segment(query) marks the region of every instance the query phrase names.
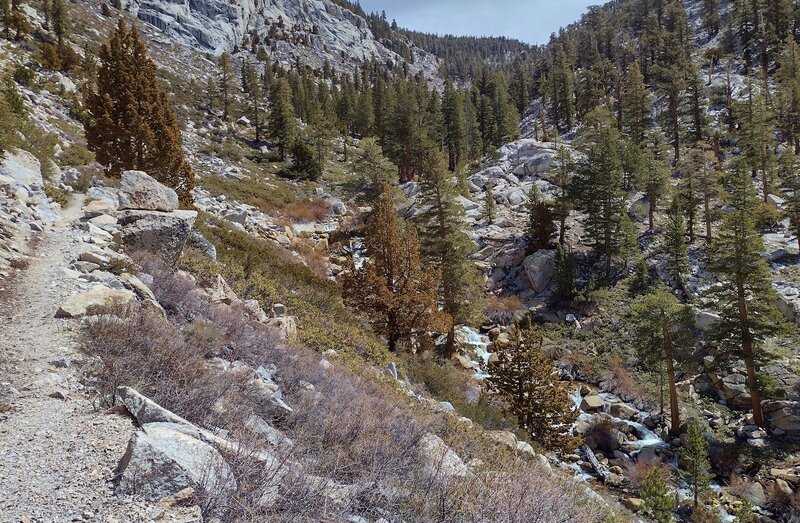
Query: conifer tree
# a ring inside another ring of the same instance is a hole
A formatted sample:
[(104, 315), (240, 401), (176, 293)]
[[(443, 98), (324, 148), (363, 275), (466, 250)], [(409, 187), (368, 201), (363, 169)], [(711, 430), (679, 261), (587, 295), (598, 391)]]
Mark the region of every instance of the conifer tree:
[(701, 495), (708, 491), (711, 477), (711, 469), (708, 452), (708, 443), (705, 437), (703, 427), (697, 420), (689, 422), (685, 442), (682, 447), (680, 465), (682, 473), (688, 480), (692, 491), (694, 507), (698, 507)]
[(575, 273), (576, 262), (574, 254), (570, 251), (565, 251), (561, 244), (556, 245), (556, 253), (553, 264), (553, 279), (555, 286), (553, 297), (556, 301), (563, 302), (568, 302), (574, 298), (576, 294)]
[(450, 171), (455, 171), (457, 166), (461, 163), (465, 147), (464, 147), (466, 127), (465, 126), (463, 106), (459, 94), (455, 89), (449, 79), (445, 86), (442, 108), (445, 128), (444, 141), (448, 156), (448, 167)]
[[(466, 233), (466, 226), (462, 218), (464, 214), (463, 208), (456, 199), (457, 194), (455, 186), (449, 173), (442, 153), (437, 150), (430, 150), (425, 154), (422, 174), (420, 181), (420, 198), (421, 208), (426, 209), (419, 216), (423, 233), (423, 245), (426, 256), (441, 272), (441, 295), (445, 312), (453, 318), (454, 324), (469, 324), (473, 322), (477, 312), (476, 307), (482, 290), (478, 270), (469, 257), (475, 250), (475, 246)], [(454, 350), (455, 338), (454, 325), (448, 334), (444, 350), (448, 355)]]
[[(689, 243), (694, 243), (698, 208), (704, 201), (704, 195), (700, 182), (701, 178), (706, 181), (707, 189), (711, 189), (710, 181), (716, 160), (712, 151), (700, 144), (689, 151), (682, 163), (684, 175), (679, 188), (680, 203), (686, 214)], [(710, 210), (706, 217), (708, 226), (710, 227), (711, 219)], [(710, 200), (711, 192), (707, 191)]]
[(714, 37), (718, 32), (720, 28), (720, 11), (719, 0), (702, 0), (701, 8), (702, 24), (709, 38)]
[(648, 134), (647, 149), (644, 153), (644, 161), (645, 165), (641, 172), (640, 178), (636, 180), (636, 185), (644, 191), (648, 199), (648, 227), (651, 231), (654, 226), (654, 216), (660, 201), (669, 186), (668, 182), (671, 174), (669, 167), (664, 157), (664, 145), (659, 133), (654, 132)]
[(288, 150), (294, 143), (296, 139), (296, 123), (294, 110), (292, 106), (290, 90), (288, 82), (285, 78), (278, 78), (273, 83), (270, 90), (270, 110), (268, 124), (269, 137), (277, 144), (278, 148), (280, 161), (284, 161)]
[(229, 52), (223, 52), (220, 56), (217, 63), (218, 69), (218, 91), (221, 98), (223, 113), (223, 119), (227, 120), (230, 114), (231, 101), (234, 77), (233, 70), (233, 66)]
[(392, 187), (397, 184), (397, 167), (384, 156), (382, 149), (374, 137), (369, 137), (360, 142), (361, 151), (352, 158), (352, 168), (359, 180), (359, 184), (369, 199), (377, 197), (386, 186)]
[(545, 201), (535, 182), (528, 193), (528, 225), (526, 233), (528, 240), (528, 252), (532, 253), (542, 249), (549, 248), (556, 233), (555, 217), (549, 202)]
[(98, 162), (105, 166), (108, 175), (118, 177), (124, 170), (133, 169), (145, 171), (162, 183), (174, 189), (183, 203), (191, 203), (194, 183), (194, 175), (182, 152), (180, 130), (171, 104), (158, 82), (156, 66), (150, 58), (135, 26), (129, 27), (121, 20), (108, 43), (102, 46), (99, 54), (100, 62), (96, 87), (91, 85), (84, 96), (89, 117), (85, 123), (86, 136), (89, 148), (94, 151)]
[(638, 143), (644, 140), (645, 132), (649, 124), (651, 107), (649, 99), (649, 92), (645, 85), (644, 80), (638, 62), (633, 62), (629, 67), (625, 76), (622, 92), (622, 115), (623, 127), (626, 133), (634, 142)]
[(543, 337), (539, 331), (529, 324), (524, 330), (518, 326), (510, 344), (505, 347), (496, 347), (494, 353), (497, 358), (489, 363), (486, 370), (489, 376), (486, 380), (488, 388), (502, 397), (506, 403), (508, 412), (516, 417), (520, 426), (532, 439), (546, 448), (562, 453), (573, 452), (579, 445), (579, 439), (569, 434), (572, 423), (577, 419), (578, 411), (573, 409), (567, 384), (561, 381), (552, 360), (542, 352)]
[(70, 23), (69, 18), (69, 14), (64, 0), (52, 0), (51, 9), (50, 7), (51, 13), (52, 28), (55, 35), (56, 35), (58, 47), (61, 48), (65, 45), (64, 39), (65, 40), (69, 33), (69, 27)]
[(246, 83), (248, 87), (247, 95), (250, 105), (250, 112), (253, 126), (255, 133), (255, 142), (261, 142), (261, 133), (263, 125), (262, 118), (262, 112), (263, 96), (264, 90), (261, 84), (261, 78), (253, 64), (247, 63), (245, 66)]
[(558, 243), (563, 246), (565, 242), (566, 225), (566, 221), (573, 208), (574, 204), (570, 190), (570, 185), (576, 165), (569, 150), (562, 145), (558, 147), (554, 161), (551, 165), (550, 170), (550, 180), (555, 189), (556, 194), (556, 198), (553, 204), (553, 213), (558, 222)]
[(786, 202), (785, 211), (790, 220), (790, 224), (794, 227), (795, 234), (800, 245), (800, 157), (794, 154), (787, 148), (782, 154), (780, 160), (780, 175), (783, 183), (789, 191)]
[(672, 512), (675, 507), (675, 500), (673, 495), (669, 491), (663, 474), (659, 468), (653, 468), (647, 475), (640, 489), (640, 496), (644, 503), (642, 512), (647, 517), (658, 523), (670, 523), (672, 520)]
[(719, 343), (721, 359), (731, 361), (739, 358), (745, 362), (748, 389), (751, 398), (754, 421), (759, 426), (766, 427), (761, 402), (761, 392), (758, 380), (759, 367), (766, 361), (768, 355), (763, 346), (764, 339), (781, 328), (782, 321), (774, 305), (775, 297), (767, 265), (761, 254), (765, 249), (754, 222), (758, 204), (749, 175), (740, 167), (732, 174), (733, 191), (730, 202), (734, 209), (726, 214), (717, 236), (712, 244), (709, 268), (718, 276), (719, 284), (712, 289), (712, 296), (721, 319), (714, 323), (709, 333), (709, 338)]
[(610, 277), (613, 257), (619, 253), (622, 240), (618, 233), (624, 214), (625, 193), (622, 189), (623, 175), (619, 149), (619, 135), (610, 119), (610, 114), (606, 111), (599, 114), (595, 125), (596, 133), (584, 160), (579, 163), (575, 181), (575, 193), (579, 195), (586, 213), (585, 225), (587, 236), (593, 239), (595, 252), (604, 260), (606, 278)]
[(484, 217), (489, 225), (493, 224), (495, 220), (496, 207), (495, 200), (491, 183), (487, 183), (485, 189), (484, 212)]
[(778, 86), (778, 119), (781, 131), (785, 134), (787, 143), (793, 147), (795, 154), (800, 154), (800, 49), (794, 37), (790, 37), (786, 40), (780, 60), (780, 67), (775, 76)]
[(693, 324), (693, 316), (690, 308), (680, 304), (674, 296), (664, 289), (659, 289), (636, 300), (632, 306), (635, 336), (640, 358), (647, 367), (659, 369), (659, 381), (662, 385), (662, 411), (663, 409), (663, 384), (662, 373), (665, 367), (669, 394), (670, 412), (670, 434), (677, 437), (680, 433), (680, 411), (678, 401), (675, 366), (677, 362), (684, 360), (690, 355), (694, 344), (694, 339), (690, 330)]
[(667, 255), (667, 269), (672, 279), (676, 282), (680, 282), (684, 273), (688, 270), (688, 257), (686, 241), (686, 229), (684, 221), (683, 212), (679, 199), (674, 197), (667, 213), (663, 236), (662, 251)]
[(757, 89), (754, 78), (749, 78), (748, 83), (747, 98), (739, 112), (739, 136), (738, 143), (754, 175), (760, 172), (762, 195), (765, 202), (772, 186), (772, 178), (775, 165), (775, 138), (774, 115), (768, 99), (769, 94), (767, 88)]
[(11, 16), (12, 12), (11, 7), (9, 0), (0, 0), (0, 16), (2, 16), (4, 35), (6, 39), (10, 39), (11, 20)]
[(347, 304), (369, 316), (376, 332), (387, 338), (389, 350), (394, 353), (398, 348), (398, 344), (408, 340), (413, 336), (427, 333), (428, 331), (447, 332), (452, 324), (452, 318), (439, 310), (437, 288), (440, 275), (438, 271), (423, 267), (420, 260), (419, 243), (416, 230), (398, 217), (388, 187), (379, 198), (368, 223), (364, 243), (369, 258), (360, 269), (351, 269), (342, 279), (343, 297)]

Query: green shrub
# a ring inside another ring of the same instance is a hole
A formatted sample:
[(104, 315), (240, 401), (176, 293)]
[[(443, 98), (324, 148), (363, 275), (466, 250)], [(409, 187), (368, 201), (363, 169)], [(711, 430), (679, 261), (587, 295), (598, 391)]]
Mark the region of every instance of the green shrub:
[(74, 167), (87, 165), (95, 161), (95, 154), (84, 147), (74, 142), (65, 149), (60, 158), (60, 165), (64, 167)]

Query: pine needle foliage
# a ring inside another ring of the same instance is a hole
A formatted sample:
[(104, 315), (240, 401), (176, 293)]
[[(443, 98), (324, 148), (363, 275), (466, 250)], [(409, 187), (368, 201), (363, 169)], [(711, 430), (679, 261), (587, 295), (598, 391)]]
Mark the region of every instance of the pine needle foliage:
[(102, 46), (99, 53), (100, 65), (95, 86), (90, 86), (84, 98), (89, 115), (85, 125), (88, 146), (96, 155), (97, 161), (105, 166), (108, 176), (119, 177), (123, 171), (132, 169), (146, 172), (162, 183), (174, 189), (183, 203), (191, 203), (194, 184), (194, 175), (182, 152), (180, 130), (171, 103), (159, 84), (155, 63), (151, 59), (135, 25), (130, 27), (122, 19), (108, 42)]
[(372, 321), (374, 330), (387, 338), (390, 351), (396, 352), (399, 343), (408, 341), (413, 336), (423, 335), (430, 331), (447, 332), (452, 326), (452, 318), (439, 310), (437, 289), (440, 278), (440, 271), (423, 268), (420, 258), (418, 237), (415, 228), (398, 217), (388, 187), (378, 200), (367, 228), (364, 243), (369, 257), (360, 269), (352, 269), (342, 278), (343, 296), (346, 303), (355, 309), (368, 315)]
[(542, 352), (543, 337), (539, 330), (528, 324), (524, 329), (518, 325), (511, 343), (506, 347), (497, 347), (495, 352), (497, 359), (488, 363), (487, 370), (489, 376), (486, 381), (489, 389), (502, 397), (506, 403), (508, 413), (516, 417), (521, 428), (527, 432), (532, 440), (544, 448), (562, 453), (573, 451), (580, 445), (579, 439), (569, 434), (572, 423), (577, 419), (578, 411), (573, 408), (567, 384), (561, 381), (551, 359)]

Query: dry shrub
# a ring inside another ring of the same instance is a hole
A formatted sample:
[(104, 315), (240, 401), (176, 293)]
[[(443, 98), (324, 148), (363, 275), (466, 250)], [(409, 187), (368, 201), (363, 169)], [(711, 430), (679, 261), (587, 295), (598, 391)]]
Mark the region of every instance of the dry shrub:
[(750, 478), (740, 474), (734, 474), (729, 478), (728, 491), (729, 493), (739, 498), (750, 498), (752, 493), (752, 488), (755, 482)]
[(309, 201), (294, 201), (287, 204), (281, 209), (283, 216), (291, 222), (301, 222), (320, 221), (329, 215), (330, 207), (326, 201), (320, 198), (316, 198)]
[(643, 390), (632, 373), (627, 367), (623, 359), (618, 356), (611, 356), (608, 362), (608, 369), (603, 379), (602, 385), (604, 389), (611, 391), (626, 401), (634, 403), (638, 407), (642, 409), (645, 395)]
[(671, 474), (671, 469), (670, 465), (654, 457), (652, 460), (639, 459), (632, 461), (626, 462), (625, 467), (625, 471), (627, 479), (631, 486), (638, 491), (645, 479), (653, 470), (658, 469), (661, 474), (664, 478), (669, 478)]
[(590, 445), (601, 450), (605, 453), (610, 453), (617, 449), (618, 445), (615, 436), (618, 431), (614, 423), (609, 416), (602, 414), (598, 414), (593, 417), (584, 435), (587, 441), (594, 441), (595, 445)]
[(513, 323), (515, 314), (524, 308), (524, 304), (520, 298), (516, 296), (499, 297), (492, 295), (487, 298), (484, 302), (483, 309), (486, 316), (492, 323), (503, 325), (510, 325)]
[(305, 262), (306, 266), (320, 278), (325, 278), (327, 274), (327, 268), (328, 264), (326, 255), (308, 241), (300, 239), (295, 239), (292, 243), (292, 247), (302, 258)]

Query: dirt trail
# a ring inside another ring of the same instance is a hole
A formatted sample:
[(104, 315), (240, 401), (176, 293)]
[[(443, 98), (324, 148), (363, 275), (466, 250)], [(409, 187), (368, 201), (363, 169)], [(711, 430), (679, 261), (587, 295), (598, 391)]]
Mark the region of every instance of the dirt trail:
[[(129, 419), (96, 411), (94, 407), (94, 393), (80, 384), (77, 379), (83, 359), (78, 350), (79, 321), (54, 319), (54, 314), (65, 298), (88, 286), (65, 268), (86, 247), (76, 221), (81, 215), (82, 198), (75, 197), (63, 213), (64, 219), (39, 234), (29, 266), (16, 277), (0, 304), (0, 521), (35, 521), (50, 522), (73, 521), (140, 521), (159, 516), (142, 504), (114, 497), (112, 491), (113, 470), (134, 428)], [(51, 397), (62, 394), (67, 398)]]

